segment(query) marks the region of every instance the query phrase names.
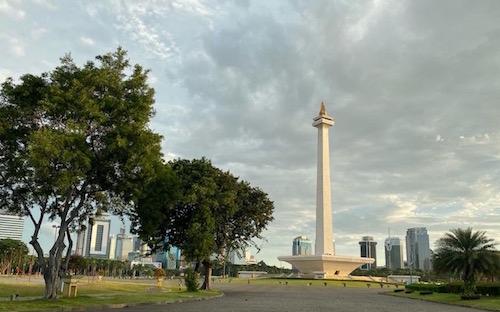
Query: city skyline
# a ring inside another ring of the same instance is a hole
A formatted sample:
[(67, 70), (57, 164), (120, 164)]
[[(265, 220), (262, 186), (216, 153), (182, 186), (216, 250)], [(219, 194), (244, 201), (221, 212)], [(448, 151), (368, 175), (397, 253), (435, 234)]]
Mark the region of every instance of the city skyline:
[[(366, 235), (383, 238), (388, 226), (401, 238), (410, 227), (426, 226), (432, 243), (451, 228), (472, 226), (476, 230), (486, 230), (489, 237), (500, 240), (500, 171), (500, 131), (498, 127), (500, 82), (496, 53), (500, 43), (495, 41), (500, 3), (480, 7), (466, 2), (453, 8), (433, 1), (398, 1), (357, 3), (321, 1), (306, 6), (298, 1), (285, 4), (241, 2), (194, 1), (187, 5), (166, 5), (148, 1), (142, 3), (89, 1), (65, 3), (45, 0), (31, 3), (9, 2), (0, 7), (0, 39), (9, 44), (1, 51), (0, 80), (26, 73), (38, 73), (52, 69), (64, 54), (70, 52), (79, 64), (120, 45), (129, 52), (131, 60), (151, 69), (150, 83), (156, 90), (156, 115), (152, 120), (151, 127), (164, 136), (163, 149), (166, 159), (208, 157), (216, 165), (262, 188), (275, 203), (275, 220), (263, 235), (268, 240), (260, 242), (262, 250), (257, 257), (271, 264), (284, 265), (275, 260), (277, 256), (289, 253), (291, 240), (299, 234), (314, 238), (315, 150), (314, 144), (315, 132), (309, 125), (311, 114), (323, 99), (337, 122), (331, 138), (333, 216), (337, 254), (359, 255), (359, 238)], [(54, 234), (51, 222), (42, 227), (43, 240), (52, 242)], [(25, 221), (24, 240), (28, 241), (33, 227)], [(113, 216), (111, 234), (117, 233), (119, 219)], [(383, 264), (385, 260), (379, 248), (377, 262)]]

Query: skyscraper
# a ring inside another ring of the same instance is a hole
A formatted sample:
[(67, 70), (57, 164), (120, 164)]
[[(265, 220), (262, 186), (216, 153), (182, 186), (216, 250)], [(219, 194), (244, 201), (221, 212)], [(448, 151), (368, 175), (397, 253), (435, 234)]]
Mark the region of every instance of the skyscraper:
[(385, 241), (385, 252), (386, 268), (391, 269), (398, 269), (403, 268), (403, 251), (399, 237), (388, 237)]
[(82, 256), (84, 256), (85, 236), (85, 230), (84, 230), (80, 228), (77, 232), (76, 246), (75, 249), (75, 255)]
[(372, 268), (376, 268), (377, 264), (376, 259), (376, 247), (377, 243), (372, 236), (363, 236), (360, 242), (359, 241), (360, 249), (360, 256), (362, 257), (375, 259), (375, 263), (368, 263), (361, 266), (361, 269), (367, 270), (371, 270)]
[(121, 228), (119, 234), (117, 234), (116, 242), (116, 246), (115, 259), (120, 260), (128, 260), (128, 254), (133, 251), (133, 247), (134, 237), (125, 233), (125, 228)]
[(24, 218), (16, 215), (12, 215), (0, 210), (0, 239), (6, 239), (8, 238), (22, 241), (22, 237), (24, 225)]
[(84, 249), (83, 247), (85, 257), (102, 258), (109, 258), (109, 249), (108, 247), (110, 231), (110, 225), (111, 221), (107, 215), (103, 215), (89, 218), (87, 229), (85, 234), (86, 236), (84, 240)]
[(175, 269), (179, 269), (181, 264), (181, 250), (176, 247), (170, 247), (170, 248), (167, 252), (166, 250), (160, 252), (155, 255), (155, 261), (160, 262), (162, 263), (162, 267), (165, 269), (173, 270)]
[(229, 252), (228, 257), (228, 261), (233, 264), (242, 265), (256, 264), (257, 263), (254, 255), (252, 255), (250, 250), (248, 248), (244, 247), (238, 250), (233, 250)]
[(292, 254), (293, 256), (300, 255), (311, 255), (313, 254), (312, 249), (312, 244), (310, 240), (305, 236), (297, 236), (293, 241), (292, 250)]
[(108, 258), (114, 260), (116, 256), (116, 245), (117, 239), (115, 235), (111, 235), (109, 238), (108, 249)]
[(415, 228), (411, 228), (407, 230), (406, 238), (406, 242), (407, 262), (409, 267), (416, 269), (420, 269), (426, 271), (431, 270), (431, 258), (429, 244), (429, 237), (427, 231), (425, 227), (419, 227)]

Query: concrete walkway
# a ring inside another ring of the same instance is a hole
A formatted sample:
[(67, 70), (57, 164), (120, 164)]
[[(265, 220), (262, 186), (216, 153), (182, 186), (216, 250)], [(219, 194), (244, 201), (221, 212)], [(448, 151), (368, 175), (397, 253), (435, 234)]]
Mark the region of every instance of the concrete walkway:
[(306, 286), (276, 286), (242, 285), (223, 285), (219, 288), (224, 291), (225, 296), (217, 299), (164, 305), (153, 305), (132, 307), (114, 311), (132, 312), (147, 311), (192, 312), (205, 311), (227, 312), (232, 311), (286, 311), (291, 312), (298, 311), (305, 312), (325, 311), (348, 312), (382, 312), (386, 311), (423, 312), (471, 312), (480, 310), (407, 299), (383, 295), (379, 295), (380, 289), (365, 289)]

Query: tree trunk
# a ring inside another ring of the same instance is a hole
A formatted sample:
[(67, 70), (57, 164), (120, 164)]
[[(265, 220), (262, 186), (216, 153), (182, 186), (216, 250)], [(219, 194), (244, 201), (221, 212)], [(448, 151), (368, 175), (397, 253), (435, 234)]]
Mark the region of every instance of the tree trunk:
[[(64, 261), (64, 263), (62, 263), (62, 258), (60, 262), (62, 264), (61, 265), (58, 273), (59, 277), (57, 281), (57, 285), (56, 290), (58, 290), (62, 289), (63, 280), (66, 275), (68, 275), (68, 270), (71, 253), (73, 242), (70, 235), (69, 229), (67, 229), (66, 232), (66, 236), (68, 240), (68, 245), (66, 249), (66, 255)], [(61, 253), (64, 248), (64, 244), (62, 248), (61, 246)]]
[[(43, 271), (43, 275), (45, 283), (45, 299), (57, 299), (57, 295), (58, 287), (59, 276), (57, 268), (51, 265), (47, 265)], [(49, 263), (51, 262), (49, 259)]]
[(45, 284), (45, 299), (57, 299), (58, 295), (61, 285), (62, 255), (65, 248), (64, 240), (67, 228), (67, 224), (61, 223), (58, 236), (54, 244), (49, 253), (48, 261), (45, 266), (43, 272)]
[(476, 291), (475, 281), (475, 277), (470, 268), (466, 268), (464, 271), (463, 276), (464, 284), (463, 295), (469, 296), (470, 295), (474, 295)]
[(202, 286), (201, 285), (201, 289), (206, 290), (210, 290), (211, 286), (212, 268), (211, 262), (207, 260), (203, 261), (203, 264), (205, 272), (204, 282)]

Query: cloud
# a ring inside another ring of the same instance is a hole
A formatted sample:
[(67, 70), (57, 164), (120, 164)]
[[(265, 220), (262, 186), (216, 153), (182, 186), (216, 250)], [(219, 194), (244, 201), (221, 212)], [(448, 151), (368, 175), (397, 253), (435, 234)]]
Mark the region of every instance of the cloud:
[(42, 27), (36, 27), (31, 31), (31, 35), (33, 39), (39, 39), (46, 34), (48, 30), (46, 28)]
[(93, 46), (95, 45), (95, 41), (91, 38), (89, 37), (81, 36), (80, 38), (80, 42), (84, 45), (89, 46)]
[(19, 39), (15, 37), (9, 35), (5, 35), (1, 33), (0, 34), (0, 40), (2, 40), (7, 43), (7, 48), (6, 50), (13, 56), (17, 58), (17, 57), (21, 57), (25, 56), (26, 51), (25, 50), (25, 44)]
[(15, 20), (20, 20), (24, 19), (26, 15), (25, 11), (19, 8), (17, 8), (12, 4), (18, 4), (19, 1), (0, 0), (0, 14), (4, 14), (9, 17)]
[(143, 46), (146, 51), (161, 59), (165, 59), (171, 57), (176, 51), (176, 44), (172, 36), (168, 31), (163, 30), (159, 30), (154, 26), (152, 26), (147, 22), (158, 14), (158, 10), (148, 10), (148, 8), (152, 8), (151, 3), (143, 3), (137, 4), (121, 2), (115, 6), (117, 14), (117, 23), (118, 29), (130, 35), (133, 39)]

